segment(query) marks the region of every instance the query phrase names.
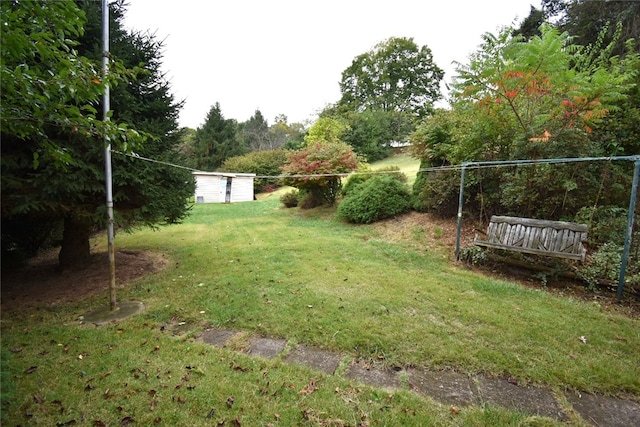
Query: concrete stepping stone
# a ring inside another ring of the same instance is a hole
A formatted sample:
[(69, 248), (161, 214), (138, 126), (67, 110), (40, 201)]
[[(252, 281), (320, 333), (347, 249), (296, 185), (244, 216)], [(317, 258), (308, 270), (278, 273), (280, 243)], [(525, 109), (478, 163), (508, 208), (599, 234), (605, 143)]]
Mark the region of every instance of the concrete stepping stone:
[(252, 355), (270, 359), (277, 357), (284, 349), (286, 344), (286, 340), (256, 337), (250, 339), (246, 353)]
[(298, 346), (287, 355), (285, 362), (298, 364), (307, 366), (314, 369), (324, 372), (330, 375), (334, 374), (340, 363), (342, 356), (326, 351), (305, 346)]
[(473, 390), (472, 383), (468, 376), (460, 373), (448, 371), (420, 371), (413, 369), (408, 370), (409, 377), (408, 382), (412, 389), (417, 392), (430, 397), (439, 402), (448, 405), (465, 406), (472, 405), (477, 403), (477, 397)]
[(500, 379), (480, 377), (476, 377), (479, 399), (478, 404), (486, 403), (493, 405), (534, 415), (543, 416), (556, 419), (561, 421), (566, 420), (566, 416), (556, 401), (553, 395), (549, 390), (537, 387), (521, 386), (513, 384), (505, 379)]
[(354, 361), (347, 369), (344, 376), (348, 378), (365, 384), (387, 389), (399, 389), (401, 384), (396, 371), (381, 366), (373, 365), (368, 365)]
[[(516, 385), (505, 379), (487, 378), (483, 376), (470, 377), (466, 375), (449, 371), (425, 371), (414, 369), (406, 370), (407, 381), (412, 391), (429, 397), (443, 404), (462, 406), (487, 404), (533, 415), (542, 416), (566, 422), (568, 418), (549, 389)], [(585, 421), (595, 426), (621, 427), (640, 426), (640, 405), (637, 401), (584, 393), (568, 392), (564, 395), (577, 414)], [(396, 390), (402, 387), (398, 371), (370, 361), (357, 360), (347, 367), (343, 376), (363, 384), (390, 390)], [(333, 376), (345, 356), (308, 346), (298, 346), (285, 357), (283, 361), (304, 365)], [(255, 337), (249, 338), (245, 353), (251, 355), (271, 359), (281, 354), (286, 346), (287, 340)], [(204, 342), (220, 348), (225, 347), (240, 331), (216, 328), (203, 331), (200, 339)]]
[(230, 339), (238, 333), (237, 331), (226, 329), (209, 329), (204, 331), (203, 332), (201, 338), (203, 342), (214, 346), (219, 348), (223, 348)]
[(585, 393), (579, 393), (567, 392), (565, 395), (575, 411), (578, 412), (583, 419), (593, 425), (598, 426), (619, 427), (640, 426), (640, 405), (634, 402), (610, 397)]

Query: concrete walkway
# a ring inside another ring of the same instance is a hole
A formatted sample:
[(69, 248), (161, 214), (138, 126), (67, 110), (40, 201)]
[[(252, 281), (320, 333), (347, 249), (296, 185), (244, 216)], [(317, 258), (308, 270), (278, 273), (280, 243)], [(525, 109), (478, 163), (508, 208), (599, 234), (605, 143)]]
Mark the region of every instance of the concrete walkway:
[[(363, 384), (392, 390), (402, 388), (401, 376), (413, 392), (429, 397), (440, 403), (458, 407), (487, 404), (529, 414), (552, 418), (562, 422), (569, 421), (568, 417), (552, 392), (544, 388), (518, 385), (514, 379), (498, 379), (479, 376), (471, 376), (449, 371), (426, 371), (414, 369), (390, 369), (379, 364), (357, 361), (353, 361), (341, 370), (340, 375)], [(586, 422), (596, 426), (619, 427), (640, 426), (640, 404), (633, 401), (583, 393), (565, 392), (564, 397), (578, 415)], [(298, 346), (289, 350), (283, 361), (303, 365), (330, 375), (334, 375), (346, 356), (307, 346)], [(246, 354), (269, 359), (279, 357), (287, 347), (287, 340), (256, 337), (250, 337), (244, 349)], [(210, 329), (204, 331), (200, 339), (204, 342), (220, 348), (224, 347), (241, 332), (229, 329)]]

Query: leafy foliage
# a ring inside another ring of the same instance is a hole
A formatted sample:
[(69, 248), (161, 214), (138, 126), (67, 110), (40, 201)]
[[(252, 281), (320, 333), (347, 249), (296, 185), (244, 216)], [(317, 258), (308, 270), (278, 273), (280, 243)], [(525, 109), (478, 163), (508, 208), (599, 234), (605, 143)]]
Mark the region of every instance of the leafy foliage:
[(350, 144), (358, 155), (370, 162), (381, 160), (389, 156), (392, 150), (391, 143), (394, 141), (403, 141), (413, 129), (413, 120), (409, 115), (392, 111), (390, 112), (379, 110), (366, 110), (362, 112), (349, 112), (345, 114), (349, 126), (345, 131), (342, 138), (346, 143)]
[(342, 189), (342, 195), (347, 196), (352, 192), (360, 185), (370, 179), (378, 175), (390, 176), (405, 184), (407, 183), (408, 179), (406, 175), (400, 171), (399, 166), (389, 166), (377, 169), (374, 173), (368, 165), (360, 165), (357, 171), (358, 173), (350, 175)]
[(339, 205), (337, 212), (339, 217), (350, 222), (367, 224), (395, 216), (408, 211), (410, 208), (410, 193), (408, 187), (393, 176), (374, 176), (357, 186), (353, 188)]
[(140, 135), (123, 124), (102, 121), (96, 118), (98, 103), (106, 85), (114, 85), (131, 75), (118, 61), (110, 61), (110, 72), (104, 77), (96, 63), (77, 53), (77, 41), (83, 34), (86, 17), (71, 0), (52, 2), (26, 2), (4, 1), (0, 3), (2, 19), (2, 41), (0, 48), (2, 59), (0, 71), (2, 89), (0, 107), (0, 118), (3, 140), (29, 141), (34, 146), (32, 158), (34, 168), (38, 167), (41, 161), (52, 161), (61, 171), (75, 160), (69, 155), (55, 135), (65, 132), (87, 136), (101, 137), (105, 135), (114, 144), (122, 144), (119, 148), (125, 150), (132, 148), (143, 139)]
[[(227, 172), (254, 173), (258, 176), (277, 176), (281, 174), (281, 169), (286, 163), (288, 150), (280, 149), (275, 150), (270, 150), (250, 152), (241, 156), (232, 157), (225, 160), (219, 170)], [(255, 192), (262, 192), (268, 187), (276, 185), (280, 182), (280, 178), (261, 178), (256, 180), (255, 187)]]
[(340, 192), (341, 186), (341, 176), (354, 170), (359, 163), (356, 155), (350, 146), (338, 140), (333, 127), (323, 127), (331, 121), (321, 120), (317, 130), (315, 124), (311, 129), (306, 139), (307, 144), (303, 149), (289, 153), (287, 157), (288, 163), (282, 167), (282, 172), (293, 176), (286, 178), (286, 183), (310, 194), (313, 201), (306, 207), (314, 207), (322, 203), (334, 204)]
[[(82, 12), (71, 2), (2, 2), (3, 18), (11, 21), (3, 27), (2, 107), (11, 110), (2, 110), (2, 205), (3, 233), (7, 224), (37, 224), (52, 222), (51, 233), (64, 221), (60, 259), (62, 267), (80, 265), (89, 258), (88, 235), (105, 225), (104, 140), (120, 153), (137, 154), (162, 160), (175, 159), (173, 147), (177, 140), (177, 114), (180, 104), (174, 102), (160, 68), (161, 44), (150, 35), (130, 33), (122, 30), (121, 22), (124, 12), (122, 2), (112, 3), (110, 12), (112, 32), (110, 72), (105, 80), (95, 74), (101, 59), (101, 6), (95, 2), (79, 2)], [(155, 225), (180, 221), (188, 212), (187, 198), (194, 193), (191, 173), (141, 161), (121, 154), (113, 155), (113, 193), (117, 226), (129, 228), (139, 225)], [(94, 116), (100, 104), (99, 96), (110, 83), (113, 112), (109, 121), (99, 121)], [(15, 244), (33, 250), (29, 242), (20, 238), (21, 230), (16, 230), (12, 237)], [(114, 85), (125, 77), (129, 78), (126, 85)], [(20, 104), (25, 98), (34, 105)], [(148, 137), (145, 142), (138, 136), (142, 133)]]
[(299, 191), (295, 189), (285, 193), (280, 197), (280, 201), (284, 206), (288, 208), (292, 208), (298, 206), (299, 200)]
[(412, 38), (401, 38), (393, 37), (378, 44), (370, 51), (356, 57), (348, 68), (343, 72), (340, 85), (342, 97), (339, 103), (352, 111), (362, 112), (367, 109), (408, 113), (421, 117), (426, 115), (434, 103), (441, 97), (439, 86), (445, 73), (434, 63), (431, 51), (427, 46), (418, 47)]
[[(451, 111), (439, 111), (421, 124), (411, 138), (414, 143), (414, 153), (422, 159), (422, 167), (456, 164), (469, 161), (601, 156), (612, 154), (610, 146), (594, 138), (594, 130), (602, 126), (604, 118), (612, 111), (618, 110), (633, 87), (633, 79), (638, 60), (637, 55), (631, 53), (623, 59), (611, 56), (611, 44), (582, 47), (571, 44), (568, 35), (546, 26), (541, 28), (541, 35), (525, 41), (513, 36), (510, 29), (506, 29), (497, 36), (487, 34), (479, 51), (472, 56), (469, 65), (459, 67), (459, 76), (455, 86), (455, 102)], [(495, 212), (546, 218), (572, 218), (585, 203), (592, 203), (589, 195), (597, 194), (605, 165), (592, 165), (588, 167), (539, 165), (529, 167), (484, 171), (470, 174), (465, 199), (474, 207), (489, 215)], [(414, 191), (423, 208), (451, 210), (458, 196), (454, 173), (418, 177)], [(606, 194), (607, 204), (620, 194)]]

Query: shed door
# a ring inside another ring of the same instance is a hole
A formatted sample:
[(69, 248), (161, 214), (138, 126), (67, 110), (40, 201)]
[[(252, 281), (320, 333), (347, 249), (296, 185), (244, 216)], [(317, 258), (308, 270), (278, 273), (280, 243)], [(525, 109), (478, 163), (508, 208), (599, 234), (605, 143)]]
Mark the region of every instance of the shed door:
[(225, 203), (231, 203), (232, 182), (232, 177), (227, 177), (226, 179), (225, 192)]

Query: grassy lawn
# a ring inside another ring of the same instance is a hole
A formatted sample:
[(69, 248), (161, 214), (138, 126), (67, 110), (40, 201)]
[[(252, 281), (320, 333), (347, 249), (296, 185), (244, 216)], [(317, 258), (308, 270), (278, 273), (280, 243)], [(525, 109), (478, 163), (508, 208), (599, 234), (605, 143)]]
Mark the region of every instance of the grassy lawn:
[(417, 172), (420, 166), (420, 161), (404, 153), (400, 153), (395, 155), (374, 163), (371, 166), (374, 171), (385, 167), (396, 166), (408, 176), (408, 183), (410, 187), (412, 186), (417, 174)]
[[(277, 193), (255, 202), (226, 205), (198, 204), (184, 224), (116, 236), (118, 250), (151, 251), (165, 254), (171, 262), (164, 271), (144, 277), (118, 293), (119, 300), (142, 300), (148, 308), (141, 314), (118, 324), (96, 327), (78, 324), (77, 317), (107, 302), (107, 294), (55, 309), (2, 313), (3, 370), (11, 375), (9, 385), (3, 380), (3, 424), (55, 425), (74, 421), (79, 425), (120, 425), (130, 417), (138, 425), (255, 425), (514, 425), (526, 422), (528, 416), (489, 407), (468, 407), (455, 414), (449, 408), (406, 391), (391, 393), (355, 384), (339, 376), (329, 376), (275, 360), (255, 359), (230, 350), (214, 348), (194, 340), (205, 327), (224, 327), (245, 331), (247, 337), (254, 335), (286, 338), (290, 343), (307, 344), (397, 366), (413, 366), (518, 378), (519, 382), (547, 386), (559, 393), (566, 388), (617, 395), (640, 396), (640, 322), (611, 312), (596, 302), (578, 301), (481, 276), (451, 263), (448, 248), (418, 249), (420, 245), (389, 242), (377, 227), (347, 225), (334, 220), (332, 210), (301, 211), (281, 209)], [(176, 336), (166, 326), (185, 322), (187, 332)], [(319, 389), (312, 393), (300, 393), (312, 379)], [(106, 241), (102, 236), (94, 244), (103, 251)]]

